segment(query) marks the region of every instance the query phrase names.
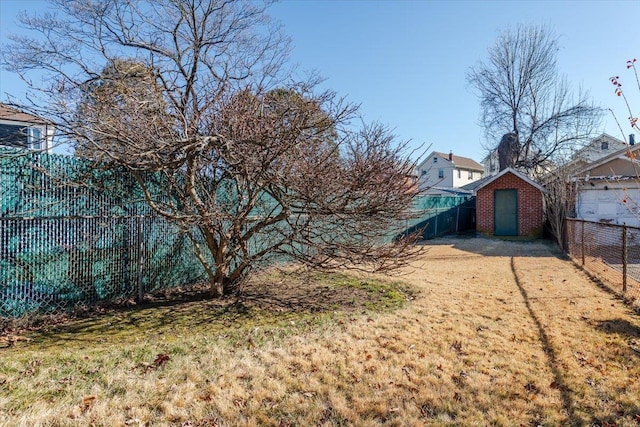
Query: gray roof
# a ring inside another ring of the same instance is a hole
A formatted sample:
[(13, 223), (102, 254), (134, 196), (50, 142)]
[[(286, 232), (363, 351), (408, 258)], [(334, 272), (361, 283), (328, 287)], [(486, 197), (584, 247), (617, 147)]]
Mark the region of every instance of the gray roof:
[(494, 176), (488, 176), (472, 182), (461, 187), (459, 188), (463, 190), (475, 192), (478, 187), (483, 186), (485, 182), (489, 181)]

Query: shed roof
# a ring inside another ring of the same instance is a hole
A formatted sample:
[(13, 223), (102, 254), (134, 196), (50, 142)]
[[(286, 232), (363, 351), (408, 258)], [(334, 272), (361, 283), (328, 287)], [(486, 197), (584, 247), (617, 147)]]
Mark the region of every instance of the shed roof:
[(505, 168), (497, 174), (484, 181), (481, 185), (476, 188), (476, 192), (505, 175), (508, 173), (512, 174), (524, 181), (533, 186), (542, 192), (545, 192), (544, 188), (539, 184), (527, 176), (523, 174), (512, 168)]
[(490, 175), (477, 180), (460, 187), (460, 189), (468, 191), (475, 192), (478, 188), (482, 187), (484, 183), (493, 178), (494, 177)]

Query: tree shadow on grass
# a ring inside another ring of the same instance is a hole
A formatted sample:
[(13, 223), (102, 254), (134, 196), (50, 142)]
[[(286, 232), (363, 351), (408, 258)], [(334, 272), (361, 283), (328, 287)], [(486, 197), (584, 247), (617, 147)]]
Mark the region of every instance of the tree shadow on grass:
[(547, 357), (548, 365), (554, 377), (554, 388), (558, 389), (563, 405), (563, 409), (567, 414), (567, 421), (569, 425), (585, 425), (584, 420), (577, 415), (574, 409), (575, 405), (572, 394), (573, 392), (569, 386), (561, 369), (556, 352), (549, 338), (545, 329), (533, 308), (530, 299), (526, 290), (521, 282), (516, 270), (513, 257), (511, 257), (511, 269), (517, 286), (521, 294), (527, 309), (532, 320), (536, 326), (541, 344)]
[[(76, 344), (80, 346), (114, 342), (133, 342), (154, 335), (174, 335), (200, 331), (212, 336), (227, 334), (231, 330), (242, 330), (260, 325), (273, 325), (313, 313), (362, 311), (384, 298), (384, 292), (372, 292), (349, 285), (337, 285), (331, 282), (344, 282), (345, 275), (325, 276), (298, 274), (270, 275), (250, 281), (240, 295), (216, 299), (210, 298), (206, 285), (161, 292), (149, 297), (141, 303), (136, 303), (132, 300), (86, 309), (67, 316), (60, 317), (58, 321), (43, 322), (43, 326), (26, 333), (30, 340), (29, 344), (20, 342), (20, 346), (31, 345), (41, 348), (53, 346)], [(358, 284), (360, 279), (350, 278), (350, 280)]]
[(640, 339), (640, 326), (637, 325), (625, 319), (619, 319), (614, 319), (598, 321), (595, 327), (598, 330), (606, 333), (617, 334), (629, 338)]
[(539, 239), (535, 240), (496, 238), (483, 237), (477, 236), (472, 237), (464, 236), (451, 236), (422, 242), (425, 245), (449, 245), (456, 249), (478, 255), (485, 256), (510, 257), (512, 256), (523, 257), (552, 257), (565, 259), (566, 255), (562, 253), (558, 247), (550, 241)]
[[(543, 325), (538, 317), (531, 304), (531, 300), (518, 275), (514, 263), (515, 258), (511, 257), (511, 269), (530, 316), (537, 328), (540, 341), (547, 356), (548, 364), (554, 376), (554, 388), (558, 388), (563, 404), (563, 408), (567, 415), (567, 425), (615, 426), (623, 418), (640, 423), (640, 408), (630, 405), (622, 404), (619, 413), (602, 417), (585, 420), (576, 413), (573, 396), (575, 392), (568, 386), (561, 364), (559, 364), (556, 352)], [(618, 334), (633, 340), (640, 338), (640, 326), (624, 319), (613, 319), (596, 322), (595, 328), (604, 332)], [(630, 346), (640, 356), (640, 349)]]

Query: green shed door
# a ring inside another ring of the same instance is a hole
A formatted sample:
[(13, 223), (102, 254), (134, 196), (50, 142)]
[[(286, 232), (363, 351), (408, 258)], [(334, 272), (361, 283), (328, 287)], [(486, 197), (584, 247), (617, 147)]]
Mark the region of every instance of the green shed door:
[(494, 235), (499, 236), (518, 236), (518, 220), (517, 197), (517, 190), (513, 189), (514, 190), (495, 190), (494, 195)]

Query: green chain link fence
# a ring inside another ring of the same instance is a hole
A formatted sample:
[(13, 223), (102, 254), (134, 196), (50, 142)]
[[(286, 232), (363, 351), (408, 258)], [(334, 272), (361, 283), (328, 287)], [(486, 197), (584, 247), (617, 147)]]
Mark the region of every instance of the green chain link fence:
[(69, 308), (80, 304), (91, 305), (99, 301), (136, 297), (152, 291), (194, 283), (205, 278), (202, 267), (194, 256), (191, 241), (172, 224), (152, 214), (132, 179), (126, 172), (94, 169), (91, 162), (72, 157), (39, 153), (2, 150), (0, 154), (0, 317), (14, 317), (33, 312), (46, 312)]
[[(126, 171), (110, 169), (100, 170), (91, 162), (76, 157), (2, 149), (0, 153), (0, 317), (15, 317), (34, 312), (48, 312), (117, 299), (140, 298), (146, 293), (205, 281), (206, 274), (195, 256), (192, 241), (173, 224), (152, 212), (134, 180)], [(471, 196), (455, 197), (422, 197), (415, 202), (413, 220), (400, 225), (409, 233), (420, 230), (424, 239), (448, 233), (462, 232), (474, 228), (475, 204)], [(269, 242), (269, 235), (258, 236), (252, 243), (258, 248)], [(274, 262), (280, 259), (274, 258), (266, 261)]]
[(404, 234), (409, 234), (418, 231), (421, 233), (422, 239), (429, 239), (448, 234), (464, 233), (475, 229), (475, 197), (468, 195), (460, 196), (423, 196), (417, 199), (414, 206), (415, 215), (412, 221), (407, 222)]

